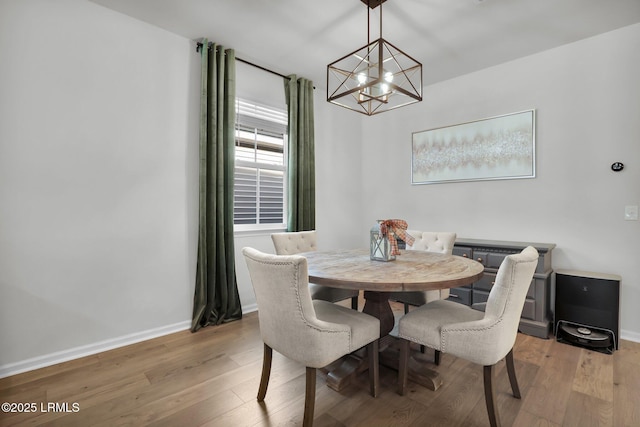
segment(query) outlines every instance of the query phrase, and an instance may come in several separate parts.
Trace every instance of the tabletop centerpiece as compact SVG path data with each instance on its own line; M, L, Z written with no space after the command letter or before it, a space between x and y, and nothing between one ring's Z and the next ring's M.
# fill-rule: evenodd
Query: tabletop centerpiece
M411 246L415 240L413 237L406 232L408 225L406 221L399 219L388 219L386 220L378 220L378 224L371 228L370 233L370 259L380 261L392 261L396 259L396 256L401 254L398 248L397 238L402 240Z

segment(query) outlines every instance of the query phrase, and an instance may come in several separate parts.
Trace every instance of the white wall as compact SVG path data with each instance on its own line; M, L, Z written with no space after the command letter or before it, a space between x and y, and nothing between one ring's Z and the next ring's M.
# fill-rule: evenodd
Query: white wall
M199 61L194 42L84 0L1 0L0 13L0 267L0 377L185 328L190 325L197 253ZM325 103L322 89L316 95L318 179L318 229L328 231L320 246L341 247L352 245L358 198L360 126ZM238 62L238 94L254 101L285 106L283 80ZM245 245L271 252L270 234L238 234L236 241L237 272L240 296L244 312L255 309L255 298L240 250Z
M317 89L315 95L316 175L316 226L319 235L318 248L323 249L352 248L359 247L362 235L359 227L363 203L363 199L361 183L362 167L360 142L362 138L360 123L364 116L326 102L326 89Z
M0 374L43 364L187 327L192 307L196 252L199 58L191 41L83 0L3 0L0 4L0 342Z
M191 316L197 242L197 194L199 57L194 51L193 42L83 0L1 0L0 7L0 316L0 376L188 327ZM354 247L367 243L368 230L377 218L404 217L415 227L456 230L463 237L555 242L554 265L623 275L622 326L628 334L640 335L640 322L634 306L639 300L638 223L621 220L624 204L639 204L638 87L634 74L640 61L633 44L640 34L638 25L426 88L423 103L374 117L365 117L325 103L323 87L316 89L317 224L321 248ZM422 186L409 185L410 132L526 109L537 108L537 178L532 180L479 182ZM268 252L272 247L269 235L248 234L235 237L240 297L245 311L256 307L240 248L250 245ZM625 171L615 175L608 169L613 160L626 163ZM265 101L272 96L261 92L254 101Z
M412 228L456 231L460 237L556 243L552 264L555 269L566 268L622 275L621 306L621 336L640 340L640 312L636 309L640 299L640 221L624 221L624 205L640 205L640 92L638 83L640 23L599 36L424 88L424 102L372 118L363 125L362 156L364 202L359 233L365 239L367 227L377 218L404 217ZM411 186L410 180L411 132L485 118L532 108L537 109L536 144L537 177L533 179L453 183ZM624 162L626 168L617 174L609 166L616 161ZM380 174L381 167L386 167L389 173Z

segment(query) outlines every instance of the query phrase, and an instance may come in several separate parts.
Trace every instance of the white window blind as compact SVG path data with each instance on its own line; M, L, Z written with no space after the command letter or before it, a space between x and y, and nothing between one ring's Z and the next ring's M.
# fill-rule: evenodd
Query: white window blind
M235 177L234 192L234 225L237 230L247 230L284 227L286 218L286 145L287 112L237 99L236 104L237 111L236 118Z

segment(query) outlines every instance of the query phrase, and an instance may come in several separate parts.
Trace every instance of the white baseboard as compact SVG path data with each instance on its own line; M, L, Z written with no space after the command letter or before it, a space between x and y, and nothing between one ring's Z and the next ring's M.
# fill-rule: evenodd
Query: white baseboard
M0 378L4 378L10 376L68 361L103 352L128 345L133 344L188 329L191 327L191 321L184 321L178 323L135 333L65 350L44 355L5 365L0 365ZM242 307L243 314L257 311L257 304L254 304Z
M640 343L640 333L627 330L621 330L620 333L620 339L636 342Z
M258 310L257 303L255 303L247 306L243 306L242 309L243 314L245 314L257 311Z
M135 333L65 350L44 355L5 365L0 366L0 378L6 377L33 370L76 359L117 348L166 335L191 328L191 321L185 321L174 324Z

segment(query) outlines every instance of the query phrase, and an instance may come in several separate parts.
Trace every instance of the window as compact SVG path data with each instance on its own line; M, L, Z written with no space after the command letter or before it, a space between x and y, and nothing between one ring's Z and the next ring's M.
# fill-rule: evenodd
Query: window
M286 168L287 112L237 99L236 104L235 175L234 194L234 225L236 230L248 230L281 228L286 226Z

